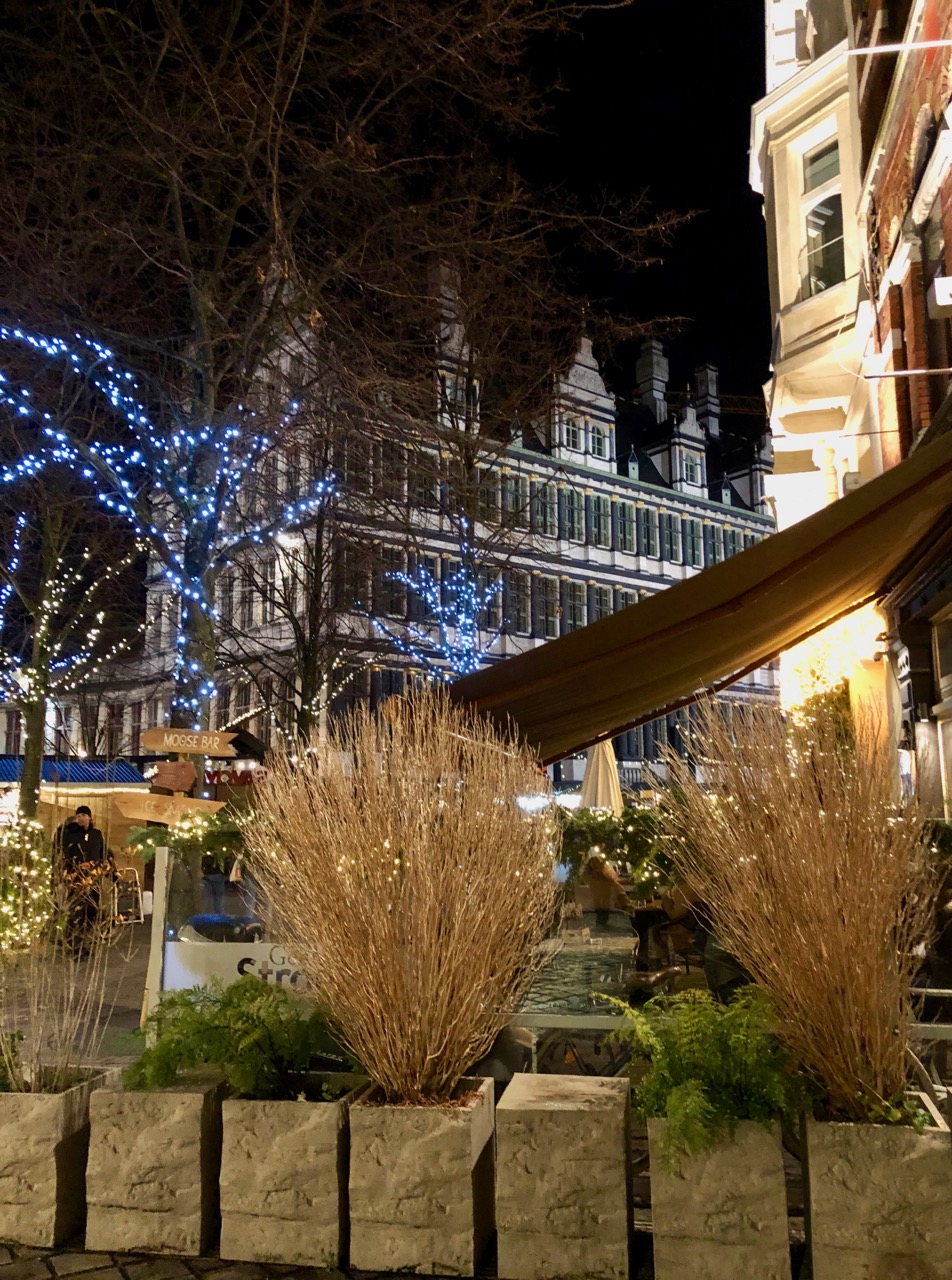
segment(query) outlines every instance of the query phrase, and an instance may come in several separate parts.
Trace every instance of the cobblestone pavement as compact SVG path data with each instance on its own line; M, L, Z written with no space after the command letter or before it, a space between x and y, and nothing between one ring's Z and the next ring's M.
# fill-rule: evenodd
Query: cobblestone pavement
M85 1253L78 1242L58 1249L44 1250L0 1244L0 1280L90 1280L273 1280L351 1280L394 1280L398 1277L379 1277L366 1273L346 1273L336 1270L280 1265L262 1265L224 1261L214 1256L184 1259L133 1254L103 1254ZM654 1272L651 1259L651 1236L636 1230L632 1252L630 1280L653 1280ZM796 1280L809 1280L801 1246L793 1249L793 1275ZM494 1260L489 1256L480 1270L476 1280L495 1280Z
M269 1280L273 1277L283 1280L345 1280L342 1272L317 1268L225 1262L214 1256L185 1259L134 1254L85 1253L78 1244L57 1249L45 1250L0 1244L0 1280L56 1280L75 1276L87 1280Z

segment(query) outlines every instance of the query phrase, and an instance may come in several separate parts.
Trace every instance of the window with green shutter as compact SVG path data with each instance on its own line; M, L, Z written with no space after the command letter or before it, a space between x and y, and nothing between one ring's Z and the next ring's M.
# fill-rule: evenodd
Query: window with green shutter
M507 577L506 604L506 621L509 631L518 634L527 634L530 628L529 603L529 586L528 577L523 571L509 570Z
M621 501L617 506L618 538L618 549L633 554L636 550L635 518L634 514L635 509L631 503Z
M591 616L589 620L593 622L611 615L612 611L612 589L608 587L597 586L591 589Z
M703 562L702 555L701 527L699 521L692 519L685 519L683 523L685 558L687 564L693 567L701 567Z
M565 602L563 616L563 632L571 632L584 626L586 619L586 586L585 582L570 581L565 583Z
M658 513L651 508L641 507L638 511L639 545L639 555L653 557L658 557L658 525L657 521Z
M662 513L660 517L662 557L665 561L672 563L680 563L681 559L680 538L680 520L678 516L670 513Z
M705 565L709 566L720 562L723 558L722 529L718 526L708 524L704 526L704 537Z
M537 637L548 639L556 638L559 633L558 621L559 617L558 580L550 577L539 576L534 579L534 612L533 630Z
M565 492L565 512L566 536L570 541L585 542L584 496L580 491L568 488Z
M552 483L538 486L533 499L533 525L534 531L544 536L553 537L558 536L558 499L556 487Z
M605 497L594 497L592 511L593 529L593 537L595 545L608 548L611 544L611 515L610 500Z

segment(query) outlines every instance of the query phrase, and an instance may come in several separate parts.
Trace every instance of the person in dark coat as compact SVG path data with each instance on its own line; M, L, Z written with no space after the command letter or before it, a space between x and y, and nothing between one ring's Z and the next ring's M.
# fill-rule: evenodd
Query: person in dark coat
M93 936L96 930L100 907L100 891L110 860L102 832L94 826L91 810L88 806L82 805L77 808L73 818L62 824L56 833L55 844L60 860L60 874L71 901L65 931L65 941L73 953L83 958L88 955Z
M65 870L72 871L83 863L100 864L106 861L106 849L102 832L94 826L91 811L88 806L81 805L76 810L73 818L61 825L56 834L56 846L61 854Z

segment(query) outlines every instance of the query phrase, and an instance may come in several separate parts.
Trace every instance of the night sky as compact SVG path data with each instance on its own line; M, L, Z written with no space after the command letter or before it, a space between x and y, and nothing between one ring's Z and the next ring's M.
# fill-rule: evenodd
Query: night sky
M672 366L672 385L682 390L695 365L708 360L721 368L721 391L757 395L768 375L771 328L767 296L765 233L761 199L748 188L750 107L764 92L764 0L634 0L629 7L587 17L583 40L562 40L549 56L565 85L554 116L554 135L541 144L549 170L562 181L585 192L604 188L624 195L646 189L654 208L696 212L696 218L678 230L663 263L614 284L622 303L642 318L675 314L687 318L683 331L664 340Z

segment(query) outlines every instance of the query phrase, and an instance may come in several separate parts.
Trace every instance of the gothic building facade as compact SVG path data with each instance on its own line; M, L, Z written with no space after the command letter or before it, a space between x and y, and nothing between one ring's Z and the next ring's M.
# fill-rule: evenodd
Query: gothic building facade
M707 365L697 371L693 391L675 398L669 394L667 361L658 341L645 342L636 366L636 394L624 402L610 392L586 339L562 382L548 423L524 430L514 443L487 456L480 480L480 521L507 530L490 570L500 585L478 617L481 660L494 662L580 628L719 562L771 533L775 524L765 495L772 459L769 435L734 434L721 411L717 371ZM379 702L421 672L411 646L389 643L410 627L425 634L428 624L426 602L406 584L421 570L436 590L459 570L459 530L444 518L406 454L394 449L365 454L358 483L363 493L382 485L412 513L408 525L373 516L355 500L350 518L372 550L373 563L335 578L335 617L342 651L326 711L332 716L356 698ZM142 759L141 733L167 719L176 646L175 599L158 573L149 587L145 658L75 704L51 709L49 753L106 759ZM293 619L274 607L284 568L281 539L255 579L237 574L220 582L218 609L227 630L213 716L215 728L244 727L266 746L274 742L282 722L274 680L262 677L265 653L294 662ZM622 735L615 743L624 778L634 786L666 741L677 741L678 715ZM732 697L775 698L778 674L773 664L741 679ZM18 713L7 709L4 751L14 757L21 749ZM348 484L358 480L346 458L339 469L345 489L340 501L346 512ZM565 762L562 776L568 780L581 775L582 760Z

